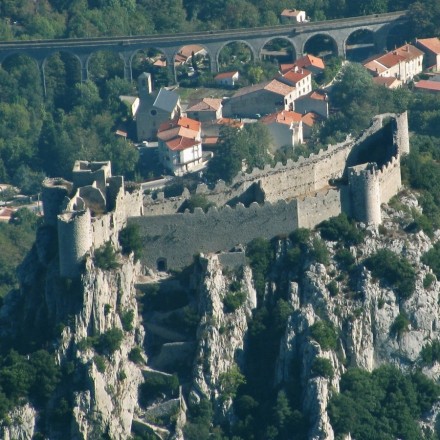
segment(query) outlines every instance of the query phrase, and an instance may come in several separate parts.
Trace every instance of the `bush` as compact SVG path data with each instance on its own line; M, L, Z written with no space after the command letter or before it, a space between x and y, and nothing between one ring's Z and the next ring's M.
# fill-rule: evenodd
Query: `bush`
M179 209L179 212L184 212L187 208L190 212L194 213L195 208L200 207L204 212L208 212L209 208L215 206L215 204L209 201L206 197L206 196L199 194L194 194L196 195L192 195L190 199L186 200Z
M337 296L339 292L339 290L337 282L334 280L333 280L326 286L329 291L330 296L333 297Z
M338 249L335 255L335 258L338 263L344 268L349 268L355 263L355 259L349 249L343 248L342 249Z
M430 267L438 279L440 275L440 242L436 242L433 247L422 256L421 260L422 262Z
M112 270L118 268L119 264L116 259L117 255L110 241L109 241L99 248L95 250L94 259L95 266L103 270Z
M408 299L413 293L415 289L415 284L416 274L414 269L406 258L400 257L393 252L383 248L365 260L365 266L372 272L373 276L387 282L392 285L400 299Z
M105 359L104 357L99 355L95 355L93 359L94 362L98 371L101 373L105 373L106 367Z
M345 213L340 213L342 214L324 221L318 225L322 237L327 240L334 241L342 240L347 246L360 244L363 240L365 235L362 231L358 230L354 221L349 219Z
M314 359L314 360L311 367L311 371L312 377L318 377L316 376L322 377L327 379L331 379L332 378L334 373L332 365L330 360L326 358L318 357Z
M142 364L144 363L144 359L142 355L142 351L140 347L134 347L130 352L128 356L131 361L137 364Z
M120 317L123 329L127 332L132 331L133 329L134 311L132 310L124 310L120 315Z
M226 294L223 300L223 304L225 313L231 313L235 311L239 308L244 305L247 296L245 292L241 291L236 291L238 292L230 292Z
M273 254L270 242L262 238L258 238L251 241L246 248L246 256L248 257L250 265L253 271L253 276L256 289L260 298L264 297L265 279L268 273L272 259L272 254Z
M121 343L123 339L123 332L118 328L113 328L100 335L97 341L94 345L95 349L101 354L112 354L120 348Z
M431 366L435 363L440 362L440 342L436 340L423 346L420 352L420 357L422 365Z
M327 248L325 242L317 237L316 236L313 240L313 247L311 250L311 255L316 261L317 262L326 266L329 264L329 253Z
M219 382L221 393L221 398L224 402L229 399L234 399L236 395L238 387L246 382L244 377L237 365L233 365L228 371L219 375Z
M146 376L144 382L140 386L140 398L142 405L146 405L150 401L155 399L162 394L173 397L177 396L179 387L179 381L177 375L168 376L168 375L150 372Z
M403 334L409 330L410 321L406 315L407 314L401 313L395 318L395 319L393 323L390 328L390 334L398 339L400 339L403 335Z
M427 273L424 278L423 283L423 284L424 289L429 289L435 281L436 279L434 275L430 273Z
M317 341L323 350L335 350L337 346L338 335L336 330L331 322L321 320L316 322L310 328L310 336Z
M133 224L129 224L119 232L119 242L122 248L122 252L125 256L132 252L134 253L134 257L136 261L140 258L142 250L142 239L139 231L139 227Z

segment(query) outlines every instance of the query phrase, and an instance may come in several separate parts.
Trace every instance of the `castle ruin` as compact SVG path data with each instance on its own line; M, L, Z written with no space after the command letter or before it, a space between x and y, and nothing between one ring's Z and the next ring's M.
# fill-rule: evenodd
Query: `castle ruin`
M343 142L309 157L261 169L255 169L250 173L240 173L228 187L221 181L212 189L201 183L195 193L202 194L216 205L205 213L198 207L194 213L179 212L190 195L186 189L180 197L165 198L162 192L155 198L143 195L140 190L127 192L122 176L111 176L110 162L89 162L77 161L74 166L72 183L61 179L45 179L43 187L45 222L58 227L60 274L67 277L79 276L83 256L110 240L116 244L118 232L128 223L138 225L143 239L143 263L150 267L179 269L191 263L194 255L203 252L228 251L240 243L244 244L257 237L271 238L276 235L287 234L300 227L313 228L322 221L344 212L363 223L377 225L381 223L380 206L398 192L401 186L400 157L409 153L409 141L407 113L378 115L374 118L371 126L356 139L348 138Z

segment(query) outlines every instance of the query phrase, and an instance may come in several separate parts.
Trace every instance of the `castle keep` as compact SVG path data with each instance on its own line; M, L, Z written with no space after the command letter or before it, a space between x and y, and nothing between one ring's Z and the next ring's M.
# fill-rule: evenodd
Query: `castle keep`
M217 206L205 213L198 207L194 213L180 212L190 195L186 189L180 197L166 198L160 192L154 199L150 196L143 196L139 190L130 193L126 190L122 176L111 176L110 162L76 162L73 172L73 183L59 179L46 179L44 183L43 199L46 224L58 225L60 272L62 276L73 277L79 274L81 261L86 253L110 240L116 244L118 231L128 223L139 225L143 240L143 262L150 267L181 268L189 264L196 253L226 251L257 237L270 238L277 235L289 233L299 227L312 228L322 221L343 212L364 223L377 225L381 223L380 205L387 202L401 188L400 158L409 152L407 113L378 115L357 140L352 138L309 157L262 169L255 169L250 173L239 174L229 187L220 181L212 190L203 184L197 187L196 193L202 194Z

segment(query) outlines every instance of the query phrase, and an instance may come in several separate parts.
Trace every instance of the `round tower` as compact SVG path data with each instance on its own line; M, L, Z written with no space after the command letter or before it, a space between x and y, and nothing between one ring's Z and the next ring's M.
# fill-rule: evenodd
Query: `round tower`
M84 257L92 246L91 217L89 209L84 211L64 213L58 216L58 231L59 251L60 275L64 277L73 278L80 275L81 264Z
M396 116L396 128L397 132L396 135L397 147L400 154L402 156L406 155L410 153L409 134L408 121L407 112L405 112Z
M349 169L349 183L351 196L352 214L355 219L361 222L378 225L381 223L381 212L380 208L381 202L379 181L375 164L363 164Z
M45 224L56 226L57 222L57 216L61 213L63 200L71 194L72 187L71 183L61 178L48 178L43 181L42 190L42 198Z

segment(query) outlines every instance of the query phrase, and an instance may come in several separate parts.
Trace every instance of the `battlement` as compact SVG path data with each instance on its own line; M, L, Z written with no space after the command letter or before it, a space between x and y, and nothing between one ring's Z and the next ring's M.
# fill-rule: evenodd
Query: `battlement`
M53 179L45 181L43 193L46 223L58 225L60 253L60 271L63 276L78 276L80 263L85 254L109 240L117 244L117 235L127 222L139 225L143 242L143 262L150 267L182 268L192 262L193 255L203 252L226 252L257 237L271 238L278 235L285 235L300 227L312 228L324 220L344 212L363 222L378 225L381 221L380 205L387 202L401 187L400 157L409 152L407 115L388 114L375 117L371 125L356 140L348 136L345 141L294 162L289 159L286 164L279 163L236 176L230 186L219 180L213 188L199 183L195 194L202 194L215 205L206 212L197 207L192 214L188 211L182 212L185 202L192 196L186 188L176 197L165 198L162 192L155 197L145 196L138 190L127 193L122 176L112 176L110 162L76 162L73 173L73 182Z

